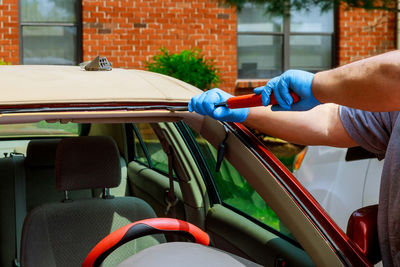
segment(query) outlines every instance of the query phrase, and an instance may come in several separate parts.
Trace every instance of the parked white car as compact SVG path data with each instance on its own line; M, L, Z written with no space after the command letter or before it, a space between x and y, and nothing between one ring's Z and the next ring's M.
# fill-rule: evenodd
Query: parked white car
M293 173L342 229L346 231L348 219L352 212L361 207L377 204L379 196L380 179L384 161L378 161L373 154L368 152L360 147L347 149L322 146L309 146L306 151L302 162L299 169Z

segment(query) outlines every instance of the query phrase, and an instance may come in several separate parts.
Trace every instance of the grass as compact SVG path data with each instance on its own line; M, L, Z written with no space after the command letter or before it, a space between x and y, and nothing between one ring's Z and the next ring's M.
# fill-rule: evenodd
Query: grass
M79 135L80 129L80 125L75 123L68 123L64 124L59 122L53 123L48 123L45 121L41 121L37 123L12 124L0 125L0 136L4 138L9 137L37 137L41 136L45 137L58 136L75 136Z

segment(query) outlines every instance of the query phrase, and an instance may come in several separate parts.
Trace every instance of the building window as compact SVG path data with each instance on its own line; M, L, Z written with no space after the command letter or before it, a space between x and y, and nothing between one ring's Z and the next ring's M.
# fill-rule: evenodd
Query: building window
M81 52L81 1L77 0L20 0L20 36L21 44L20 48L21 64L41 64L64 65L75 65L80 62Z
M265 7L247 2L238 14L238 78L251 79L264 79L273 77L279 75L284 71L288 69L300 69L312 72L316 72L333 67L334 45L334 23L333 9L323 12L317 7L312 8L308 11L294 11L288 16L272 16L265 13Z

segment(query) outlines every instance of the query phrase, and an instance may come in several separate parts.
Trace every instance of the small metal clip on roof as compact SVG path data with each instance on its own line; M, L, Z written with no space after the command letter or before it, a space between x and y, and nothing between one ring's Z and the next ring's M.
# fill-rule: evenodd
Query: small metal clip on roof
M86 70L87 71L108 71L112 70L112 63L108 61L106 57L102 57L98 56L96 58L91 61L88 61L80 63L80 66L81 68Z

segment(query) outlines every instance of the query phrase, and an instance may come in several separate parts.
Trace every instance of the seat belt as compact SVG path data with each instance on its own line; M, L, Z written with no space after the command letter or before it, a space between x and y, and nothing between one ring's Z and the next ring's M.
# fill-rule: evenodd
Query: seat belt
M165 215L166 215L170 212L171 217L176 218L176 212L175 207L178 201L178 199L175 194L174 185L174 181L173 172L175 167L174 160L174 154L173 156L174 151L173 148L164 135L161 128L158 124L152 123L151 125L154 131L159 139L161 144L164 151L167 155L168 159L168 168L169 184L169 188L166 200L167 204L166 210L165 211Z
M14 266L20 266L20 258L21 236L24 219L26 214L26 197L25 178L24 161L24 157L22 154L18 154L12 153L11 156L13 160L14 169L15 203L15 232L16 256L14 260Z

